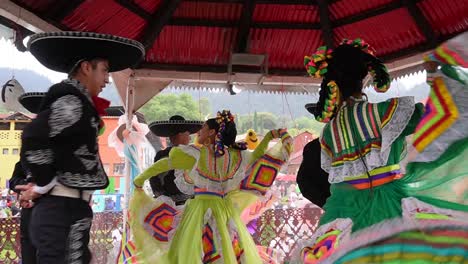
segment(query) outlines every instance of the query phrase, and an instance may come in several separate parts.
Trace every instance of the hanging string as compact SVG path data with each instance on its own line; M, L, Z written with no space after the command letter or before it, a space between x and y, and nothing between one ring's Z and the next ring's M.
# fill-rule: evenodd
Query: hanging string
M198 96L199 112L199 116L200 120L202 120L201 103L201 90L200 92L201 86L201 72L199 72L198 81Z
M281 90L282 96L285 98L282 98L283 102L283 114L286 118L286 116L284 108L284 102L286 102L287 110L288 108L289 115L291 122L295 125L293 126L297 127L297 125L294 121L294 119L289 103L285 92L284 85L284 77L282 77L281 86ZM286 127L286 121L284 118L283 123L283 127Z

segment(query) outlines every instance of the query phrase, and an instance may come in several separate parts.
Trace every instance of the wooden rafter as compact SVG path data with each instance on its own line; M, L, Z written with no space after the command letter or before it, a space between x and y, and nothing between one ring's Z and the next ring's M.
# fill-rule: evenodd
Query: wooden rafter
M182 0L164 0L160 5L156 11L152 16L150 21L145 30L142 39L142 43L147 50L151 48L155 40L156 40L163 28L169 21L181 1Z
M290 5L313 5L318 4L314 1L306 0L250 0L256 4L271 4ZM222 1L216 0L186 0L184 1L191 2L208 2L219 3ZM242 3L245 1L243 0L223 0L222 3ZM330 3L336 2L341 0L330 0Z
M255 8L255 4L253 1L249 0L245 0L244 3L242 10L240 21L238 28L237 38L237 42L234 48L235 53L236 52L243 53L247 52L248 38L253 17L253 13Z
M13 0L11 1L4 1L6 2L10 2L14 3L23 9L35 15L40 19L48 23L54 27L60 30L64 31L68 31L71 29L66 26L62 24L58 21L54 20L49 17L46 16L46 13L39 13L27 6L23 3L17 0Z
M417 8L417 4L413 1L409 0L402 0L403 4L408 10L415 22L418 27L423 33L427 41L427 42L431 47L435 47L437 44L437 39L433 30L432 30L429 22L418 7Z
M147 11L137 4L132 0L116 0L117 3L126 8L130 11L144 19L144 20L149 21L151 18L151 13Z
M227 73L227 65L198 65L176 64L169 64L147 63L141 63L138 68L141 69L147 69L166 70L175 71L198 72L226 73ZM268 69L269 74L277 75L296 76L306 76L307 74L305 70L298 70L272 69ZM240 73L260 73L261 69L257 67L248 66L240 65L233 65L232 68L233 72Z
M330 20L330 14L328 6L328 1L326 0L317 0L319 11L320 19L320 23L322 31L323 38L325 42L325 44L329 47L334 47L333 35L333 31Z
M44 14L44 16L51 20L58 22L60 22L66 17L70 14L84 2L84 0L69 0L65 1L57 1L56 4L52 5L51 6Z

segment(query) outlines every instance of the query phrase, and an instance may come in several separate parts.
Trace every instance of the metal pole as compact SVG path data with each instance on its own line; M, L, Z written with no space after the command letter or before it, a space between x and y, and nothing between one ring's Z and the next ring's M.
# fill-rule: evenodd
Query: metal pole
M133 111L134 101L134 72L129 76L128 80L126 94L126 101L125 110L126 110L125 114L127 118L126 121L126 130L131 132L132 128ZM125 162L125 190L124 195L123 218L123 228L125 228L128 220L127 214L129 206L130 188L131 184L132 184L131 180L130 159L126 155L124 156ZM128 144L125 141L124 144Z

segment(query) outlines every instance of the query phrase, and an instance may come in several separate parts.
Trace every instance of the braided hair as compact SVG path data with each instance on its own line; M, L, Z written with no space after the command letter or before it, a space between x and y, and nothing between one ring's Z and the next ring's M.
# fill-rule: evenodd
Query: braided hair
M333 51L327 50L329 56L320 60L316 59L315 63L311 63L308 59L306 66L309 73L314 72L314 77L323 77L321 84L320 96L314 114L317 120L325 123L330 121L338 111L338 105L349 98L354 94L361 92L363 88L363 80L369 72L373 76L374 87L377 92L384 92L388 90L390 82L390 78L386 67L381 60L374 56L368 44L359 39L352 41L346 40ZM320 72L317 74L316 68L320 68Z
M222 112L218 112L216 118L212 118L207 120L206 122L209 128L214 129L216 133L215 146L215 154L217 157L222 156L225 154L224 146L235 149L244 150L248 148L245 142L239 143L235 142L237 133L236 125L234 121L234 117L229 110L223 110Z

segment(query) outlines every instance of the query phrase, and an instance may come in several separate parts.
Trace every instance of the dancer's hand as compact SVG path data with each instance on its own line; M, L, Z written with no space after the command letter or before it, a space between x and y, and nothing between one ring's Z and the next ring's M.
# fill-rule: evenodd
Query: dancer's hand
M33 186L34 188L35 184L29 183L26 185L18 185L14 188L20 191L20 201L31 201L35 199L40 197L42 195L39 193L35 192Z
M287 132L287 129L285 128L279 128L281 129L272 130L270 131L274 139L275 138L279 138L281 137L283 133Z
M137 179L139 178L135 178L133 182L134 187L138 189L141 189L143 185L143 182L141 182Z
M440 64L434 61L427 61L423 63L423 67L424 67L426 71L431 73L436 72L437 68L439 65Z

